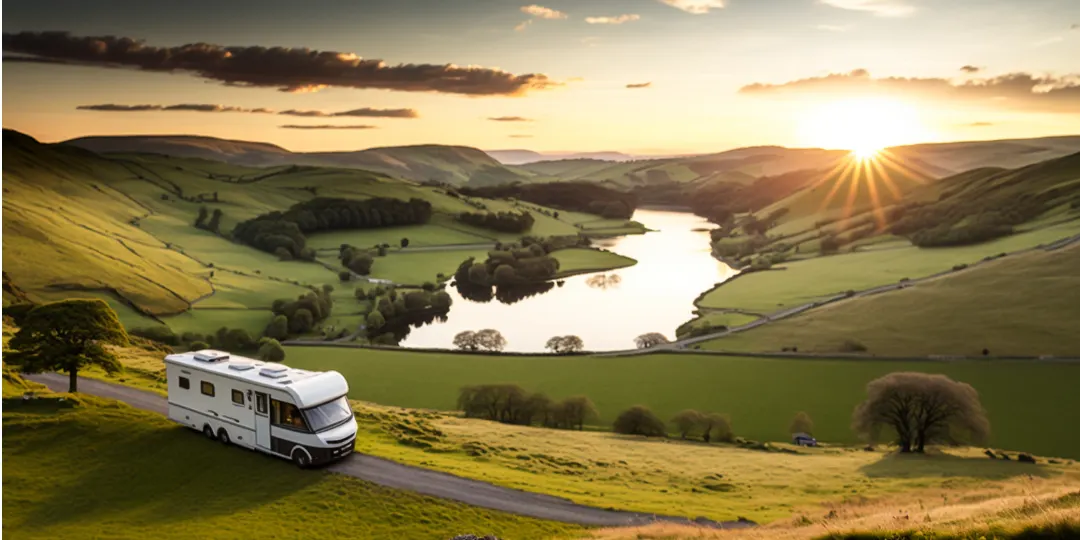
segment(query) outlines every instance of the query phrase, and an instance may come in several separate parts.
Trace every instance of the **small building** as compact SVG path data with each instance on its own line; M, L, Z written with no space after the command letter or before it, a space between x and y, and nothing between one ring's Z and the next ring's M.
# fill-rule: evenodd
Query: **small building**
M817 441L814 437L809 434L800 432L792 435L792 439L793 443L799 446L807 446L812 447L817 446Z

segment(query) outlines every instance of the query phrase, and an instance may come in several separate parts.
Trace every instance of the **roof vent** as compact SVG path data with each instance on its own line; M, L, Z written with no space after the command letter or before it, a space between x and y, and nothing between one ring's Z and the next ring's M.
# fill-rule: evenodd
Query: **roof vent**
M275 379L285 377L289 367L279 364L267 363L260 369L259 374L266 377Z
M229 363L229 369L237 371L245 371L253 369L255 367L253 363L244 361L235 361L235 360Z
M205 362L216 362L228 359L230 354L222 351L208 349L195 352L194 357L195 360Z

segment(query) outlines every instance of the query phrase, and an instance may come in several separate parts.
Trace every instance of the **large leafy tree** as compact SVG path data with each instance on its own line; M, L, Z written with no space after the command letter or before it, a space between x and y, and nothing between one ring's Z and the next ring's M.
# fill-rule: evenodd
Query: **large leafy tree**
M15 350L6 358L19 366L26 372L63 371L69 373L69 392L77 392L77 378L79 370L95 366L103 368L108 374L122 370L121 364L106 345L128 345L128 337L116 314L104 301L97 299L72 299L37 306L32 309L21 322L20 329L10 342L10 347Z

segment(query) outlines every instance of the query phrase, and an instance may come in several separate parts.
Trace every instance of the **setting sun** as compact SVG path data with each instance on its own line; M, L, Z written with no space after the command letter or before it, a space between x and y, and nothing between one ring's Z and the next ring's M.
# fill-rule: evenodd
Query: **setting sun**
M800 136L804 144L827 148L849 149L857 159L864 160L873 158L882 148L926 140L926 128L920 123L918 111L913 107L894 100L868 98L837 101L824 104L810 110L800 123Z

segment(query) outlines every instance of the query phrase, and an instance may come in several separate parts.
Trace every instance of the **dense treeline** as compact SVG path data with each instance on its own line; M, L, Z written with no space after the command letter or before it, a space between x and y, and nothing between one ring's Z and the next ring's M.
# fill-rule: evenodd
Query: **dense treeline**
M489 385L467 386L460 389L457 406L469 418L477 418L518 425L538 425L551 428L582 430L585 423L594 419L599 415L591 400L584 396L571 397L557 402L542 393L529 394L518 385Z
M559 261L546 252L542 244L534 243L519 248L489 251L487 261L477 262L471 257L462 263L455 274L456 281L482 286L499 285L511 285L542 281L553 278L559 270Z
M333 306L333 301L331 295L334 289L331 285L323 285L320 289L300 296L295 300L279 299L274 301L271 308L274 317L264 331L264 335L276 339L284 339L291 334L306 334L316 328L317 324L330 316Z
M471 225L501 232L516 233L522 233L529 230L533 226L535 219L530 212L524 211L516 212L462 212L457 217L458 221Z
M285 212L273 212L239 223L232 232L234 238L264 251L274 253L281 250L299 258L304 252L307 234L323 231L346 229L363 229L426 223L432 215L432 205L427 201L415 198L406 201L390 198L376 198L360 200L329 198L316 198L295 205Z
M566 210L592 213L615 219L629 219L638 205L638 198L635 194L613 190L591 182L556 182L533 184L511 184L479 188L464 188L460 191L467 196L497 199L506 198L514 198L540 205Z

